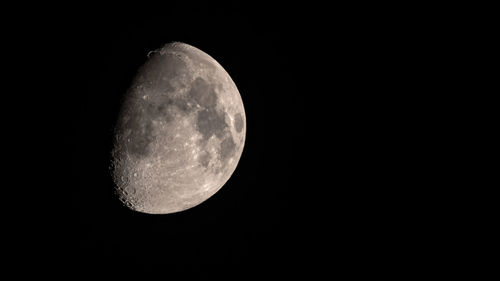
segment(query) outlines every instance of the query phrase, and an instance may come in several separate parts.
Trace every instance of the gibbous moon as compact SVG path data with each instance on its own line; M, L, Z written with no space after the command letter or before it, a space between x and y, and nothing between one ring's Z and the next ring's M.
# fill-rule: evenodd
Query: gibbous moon
M246 117L241 97L236 86L229 75L217 61L202 51L190 45L177 42L164 45L161 49L151 52L146 62L139 70L124 98L116 126L112 154L112 174L119 200L133 210L151 214L164 214L182 211L202 203L218 191L228 180L236 168L243 150L246 131Z

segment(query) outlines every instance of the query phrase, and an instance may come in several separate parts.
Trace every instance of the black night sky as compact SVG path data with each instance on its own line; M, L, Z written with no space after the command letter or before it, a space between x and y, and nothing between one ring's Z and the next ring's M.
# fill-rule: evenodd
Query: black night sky
M296 82L300 79L295 62L301 58L290 44L294 26L274 11L256 9L248 10L243 6L206 5L188 7L174 5L143 15L138 13L98 12L72 19L71 38L77 39L73 48L81 54L71 61L77 71L73 78L80 87L71 91L72 112L71 160L73 181L71 185L72 221L74 239L70 240L75 269L90 272L111 272L123 270L146 274L164 272L166 280L174 276L216 276L221 273L230 274L259 275L271 270L278 274L294 259L300 258L293 253L305 242L296 235L302 231L298 218L301 209L292 200L292 191L301 184L301 141L305 128ZM167 215L148 215L134 212L122 206L113 194L113 184L108 170L113 126L119 109L120 101L137 69L145 60L148 52L172 41L184 42L199 48L214 57L229 73L240 91L247 115L247 137L244 151L236 171L224 187L203 204L184 212Z
M32 245L28 253L16 250L22 262L30 259L44 271L62 274L72 280L75 275L94 279L100 276L121 276L158 277L162 280L188 280L228 278L233 280L302 277L311 280L321 272L371 272L387 253L389 244L394 246L387 267L393 266L401 253L397 241L416 230L402 224L410 220L406 213L397 211L412 202L412 196L403 192L417 177L404 177L411 170L402 164L408 157L403 142L413 136L400 133L408 125L399 118L412 104L400 95L408 86L402 66L405 53L398 54L392 62L387 59L406 44L398 37L401 30L386 31L397 25L372 13L370 8L323 7L295 4L256 5L194 4L165 1L161 6L126 4L115 6L86 5L30 7L31 15L20 16L18 26L26 18L22 32L13 32L26 51L15 46L14 59L25 58L29 67L19 63L22 82L12 85L30 95L8 95L20 98L19 105L30 99L29 117L23 123L33 127L23 139L39 154L29 154L29 160L17 166L40 171L41 177L21 175L21 186L31 186L33 200L42 205L23 219L13 219L27 228L19 245ZM245 147L237 169L223 188L204 203L187 211L166 215L148 215L132 211L122 205L115 196L109 169L113 130L121 100L137 70L146 60L148 52L174 41L188 43L211 55L225 68L239 89L246 110L247 130ZM20 200L10 199L18 211Z

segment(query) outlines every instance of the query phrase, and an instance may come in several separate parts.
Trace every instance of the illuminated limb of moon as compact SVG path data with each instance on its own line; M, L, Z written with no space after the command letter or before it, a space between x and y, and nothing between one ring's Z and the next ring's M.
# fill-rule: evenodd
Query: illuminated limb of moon
M182 211L197 205L209 198L225 184L234 171L240 158L245 141L246 125L245 114L241 97L234 83L226 71L211 57L195 47L181 43L171 43L149 54L149 58L139 71L126 95L116 127L115 140L112 153L113 175L118 196L125 205L134 210L154 214L164 214Z

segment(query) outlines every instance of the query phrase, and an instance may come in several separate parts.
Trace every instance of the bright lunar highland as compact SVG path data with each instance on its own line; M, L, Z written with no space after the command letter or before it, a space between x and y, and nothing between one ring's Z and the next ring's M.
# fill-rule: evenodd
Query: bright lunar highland
M190 45L176 42L164 45L161 49L151 52L148 59L138 72L124 98L115 129L114 141L112 153L112 174L118 197L127 207L140 212L154 214L164 214L182 211L202 203L218 191L228 180L236 168L244 147L246 131L246 117L241 97L237 88L229 75L217 61L202 51Z

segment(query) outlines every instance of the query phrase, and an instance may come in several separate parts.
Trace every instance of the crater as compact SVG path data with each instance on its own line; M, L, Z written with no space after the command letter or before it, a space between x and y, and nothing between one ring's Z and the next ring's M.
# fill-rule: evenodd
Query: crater
M169 81L176 78L180 76L185 72L187 72L187 67L185 62L180 58L172 54L166 53L167 54L154 53L154 55L145 63L140 72L142 75L139 76L142 83L148 83L154 84L156 89L160 90L164 87L160 87L164 84L171 87Z
M208 168L210 162L210 158L211 158L209 153L205 152L203 152L199 157L199 162L203 167Z
M177 57L170 54L162 55L155 53L141 68L133 83L134 87L137 89L142 89L148 92L156 93L158 95L164 95L172 92L176 90L175 86L172 83L172 81L178 81L183 74L187 72L186 63ZM152 94L151 98L154 98Z

